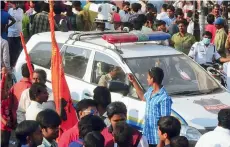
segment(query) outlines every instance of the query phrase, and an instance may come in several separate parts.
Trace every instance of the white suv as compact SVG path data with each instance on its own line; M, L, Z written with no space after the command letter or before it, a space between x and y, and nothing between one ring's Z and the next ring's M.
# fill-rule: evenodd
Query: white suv
M99 33L101 32L89 32L85 33L77 32L55 32L57 41L61 51L66 78L73 99L75 103L84 98L92 98L94 88L97 86L101 76L107 74L111 67L119 67L122 71L114 80L109 83L109 88L111 91L112 101L121 101L126 104L128 111L128 123L139 129L142 127L145 113L145 102L139 100L134 89L129 83L127 79L127 73L132 73L145 91L148 87L146 80L146 73L151 67L158 66L164 70L165 75L163 83L168 93L172 98L173 102L172 109L172 115L177 117L183 125L181 134L185 136L190 140L197 141L202 133L212 130L217 126L217 114L219 110L230 106L230 94L212 77L201 67L186 55L168 46L158 45L155 41L135 42L136 37L127 33L109 32ZM47 72L48 78L47 86L52 89L51 82L51 39L50 32L34 34L27 44L28 51L35 68L42 68ZM17 62L15 72L17 81L21 78L21 66L25 61L25 54L22 52ZM163 33L155 34L151 37L151 33L147 40L155 40L166 39L169 37Z

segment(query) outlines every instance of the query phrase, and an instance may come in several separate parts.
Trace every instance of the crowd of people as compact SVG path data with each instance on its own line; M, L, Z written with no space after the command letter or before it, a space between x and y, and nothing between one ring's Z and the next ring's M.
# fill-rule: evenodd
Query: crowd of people
M107 85L102 80L100 85L94 89L93 99L84 99L78 102L75 107L78 120L77 124L68 130L63 132L59 127L62 121L55 109L55 105L52 90L45 86L47 75L45 71L41 69L35 69L31 79L27 64L22 64L21 71L23 78L15 84L11 85L7 83L1 84L1 147L8 147L12 130L15 130L15 134L18 141L18 146L23 147L33 147L37 146L44 147L82 147L160 147L188 147L189 143L186 137L180 136L181 124L177 118L170 116L171 112L172 102L171 98L162 84L164 77L164 73L162 69L158 67L151 68L147 73L148 75L147 81L150 88L144 93L135 78L130 73L128 76L130 82L136 90L137 95L142 101L146 101L146 108L144 122L143 133L126 123L127 117L127 109L125 104L121 102L111 102L111 98L110 91L103 85ZM207 17L207 23L201 42L196 28L200 26L193 15L195 15L192 3L188 2L181 5L177 3L173 5L167 2L159 8L150 3L143 1L131 3L127 1L123 2L121 7L117 7L117 12L111 13L111 20L107 22L101 21L97 19L97 13L90 10L90 4L99 2L89 0L83 8L81 1L65 2L59 1L54 4L55 31L88 31L95 30L99 31L110 30L121 30L149 32L154 31L162 31L171 34L172 38L161 43L169 46L171 46L189 56L205 68L205 63L224 62L229 62L230 60L227 56L230 49L230 32L227 36L227 20L220 15L220 5L215 4L212 11ZM20 37L22 31L27 41L33 34L50 31L49 20L49 3L41 1L19 2L14 1L8 2L1 1L1 57L2 77L10 78L11 69L15 64L22 49ZM215 146L216 144L224 146L229 146L230 135L230 109L222 109L218 115L218 127L213 131L206 134L201 137L196 146ZM114 2L110 5L116 5Z

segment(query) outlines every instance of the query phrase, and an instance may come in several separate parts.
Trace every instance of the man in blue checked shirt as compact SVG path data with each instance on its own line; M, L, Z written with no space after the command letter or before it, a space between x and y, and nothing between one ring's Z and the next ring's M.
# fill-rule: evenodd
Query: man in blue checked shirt
M158 67L153 67L155 68L152 68L148 71L147 80L149 87L149 88L145 94L144 93L142 89L139 85L137 81L135 80L134 76L130 74L128 75L129 79L129 80L133 85L139 98L144 101L146 101L145 117L145 121L143 129L143 134L146 136L149 143L149 147L156 147L159 142L158 129L157 123L160 118L161 117L165 116L169 116L171 114L171 110L172 102L171 98L167 93L162 83L164 77L164 73L162 69Z

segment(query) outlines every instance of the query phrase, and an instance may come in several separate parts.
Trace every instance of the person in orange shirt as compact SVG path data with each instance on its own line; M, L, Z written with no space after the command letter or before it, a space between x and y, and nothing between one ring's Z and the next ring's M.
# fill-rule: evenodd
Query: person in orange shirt
M9 96L13 103L11 104L14 106L12 110L13 115L13 119L15 122L16 124L16 113L18 106L18 105L22 92L26 89L30 88L32 84L30 79L30 75L29 70L27 66L27 63L24 63L21 68L21 72L23 77L20 81L13 85L9 92ZM33 64L32 67L34 70Z

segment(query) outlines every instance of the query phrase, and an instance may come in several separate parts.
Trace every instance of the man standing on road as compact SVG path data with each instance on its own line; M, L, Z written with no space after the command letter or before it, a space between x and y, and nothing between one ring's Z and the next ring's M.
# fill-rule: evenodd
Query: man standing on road
M164 73L162 69L158 67L153 67L155 68L152 68L148 71L147 80L149 86L150 86L146 93L144 95L143 91L136 80L135 80L134 76L130 74L129 77L128 75L130 81L133 85L136 90L138 96L142 101L146 101L145 120L144 128L143 129L143 133L147 138L149 145L149 147L156 147L159 142L158 130L158 126L157 123L160 118L164 116L169 116L171 113L171 108L172 102L171 97L169 97L162 83L164 77Z

